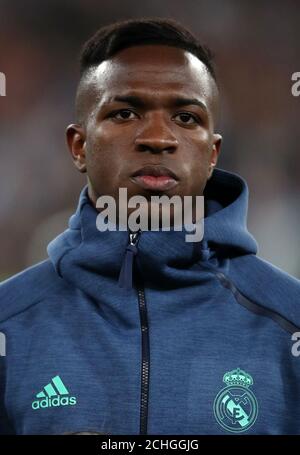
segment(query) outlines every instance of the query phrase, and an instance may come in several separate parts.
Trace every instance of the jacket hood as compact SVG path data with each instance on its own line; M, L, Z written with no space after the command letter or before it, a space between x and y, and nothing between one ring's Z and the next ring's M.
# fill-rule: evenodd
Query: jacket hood
M189 277L184 273L200 260L221 260L230 257L257 253L257 243L247 229L248 188L244 180L235 174L216 169L212 177L207 184L204 195L205 199L204 237L201 242L185 242L186 231L145 231L141 233L138 243L138 250L136 256L136 261L144 276L153 281L167 284L168 280L178 284ZM90 286L94 286L94 280L98 280L99 274L113 284L119 278L125 254L129 241L129 235L127 231L110 231L100 232L96 226L96 219L99 214L90 202L86 186L81 193L76 213L69 219L69 228L55 239L48 246L48 254L58 274L81 289L86 291ZM176 269L177 273L172 275L172 270Z

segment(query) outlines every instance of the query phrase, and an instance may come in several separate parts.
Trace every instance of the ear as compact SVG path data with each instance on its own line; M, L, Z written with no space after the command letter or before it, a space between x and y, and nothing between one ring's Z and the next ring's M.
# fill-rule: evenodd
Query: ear
M85 142L86 138L85 132L83 127L77 124L72 124L67 127L66 132L66 138L69 150L72 156L75 165L79 172L84 173L86 172L86 152L85 148L87 143Z
M217 164L218 159L220 154L221 148L222 136L219 134L213 134L213 144L210 159L209 169L208 180L212 175L213 171Z

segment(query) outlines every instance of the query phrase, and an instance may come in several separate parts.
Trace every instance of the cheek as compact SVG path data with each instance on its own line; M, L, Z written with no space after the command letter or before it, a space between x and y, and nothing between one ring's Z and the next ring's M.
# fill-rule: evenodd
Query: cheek
M126 132L116 128L114 125L106 124L96 127L90 127L88 133L87 150L89 155L94 158L98 158L99 154L104 159L108 159L118 163L119 157L125 152L123 151L129 150L130 142L130 138Z
M187 144L185 144L184 151L185 156L182 162L183 169L185 169L188 173L201 175L206 173L208 170L210 162L211 150L211 144L208 136L203 134L193 140L189 140Z
M182 168L185 172L188 177L186 181L186 192L190 194L197 195L202 194L209 176L210 160L210 148L206 143L205 147L202 143L202 147L195 148L195 143L192 150L190 149L185 158L182 162Z
M86 153L87 165L88 169L96 168L105 172L106 168L110 166L110 164L114 157L113 155L113 151L115 148L114 140L113 139L107 130L102 128L91 127L88 131L86 143Z
M92 139L95 146L100 143L106 146L110 144L120 144L124 143L131 138L133 133L132 128L131 129L127 126L115 124L108 121L104 121L99 124L93 124L89 125L87 133Z
M115 132L108 128L101 128L99 127L89 132L88 138L86 142L86 151L87 173L90 181L97 194L107 194L114 195L116 189L121 185L120 178L124 164L125 148L128 148L125 143L124 135Z
M209 130L204 128L200 128L194 131L191 131L183 137L181 140L183 148L190 156L190 161L195 161L199 159L206 162L209 158L209 151L211 150L213 139L213 137Z

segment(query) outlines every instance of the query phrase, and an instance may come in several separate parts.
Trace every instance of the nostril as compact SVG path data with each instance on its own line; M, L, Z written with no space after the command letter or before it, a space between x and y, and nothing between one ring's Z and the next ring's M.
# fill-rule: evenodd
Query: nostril
M174 152L178 146L178 140L170 133L165 132L161 134L157 131L151 131L153 132L146 135L144 131L143 134L136 137L135 142L136 149L143 152L148 151L152 153L160 153L164 151L169 152L167 153Z
M137 146L137 150L143 152L157 153L161 153L165 151L169 153L174 153L177 147L174 145L166 144L157 144L153 143L151 144L147 143L143 142L145 143L138 143Z
M138 147L138 151L145 152L149 152L153 154L161 153L165 152L172 153L176 150L175 149L174 147L161 147L163 148L144 146L142 145Z

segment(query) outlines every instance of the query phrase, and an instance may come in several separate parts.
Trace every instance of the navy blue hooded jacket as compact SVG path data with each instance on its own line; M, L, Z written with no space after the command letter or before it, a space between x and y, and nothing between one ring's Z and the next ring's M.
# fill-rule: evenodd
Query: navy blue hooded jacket
M186 243L185 232L142 232L125 253L130 240L127 232L99 232L96 227L97 212L89 201L86 188L82 191L77 212L71 217L68 229L49 244L49 258L2 283L0 287L0 332L6 337L6 356L0 356L0 434L63 434L68 432L87 431L114 434L300 434L300 358L292 354L293 343L292 336L300 326L300 282L257 257L257 244L246 228L248 189L241 177L217 169L205 189L206 203L205 231L203 242ZM127 289L119 285L120 271L130 265L133 253L133 288Z

